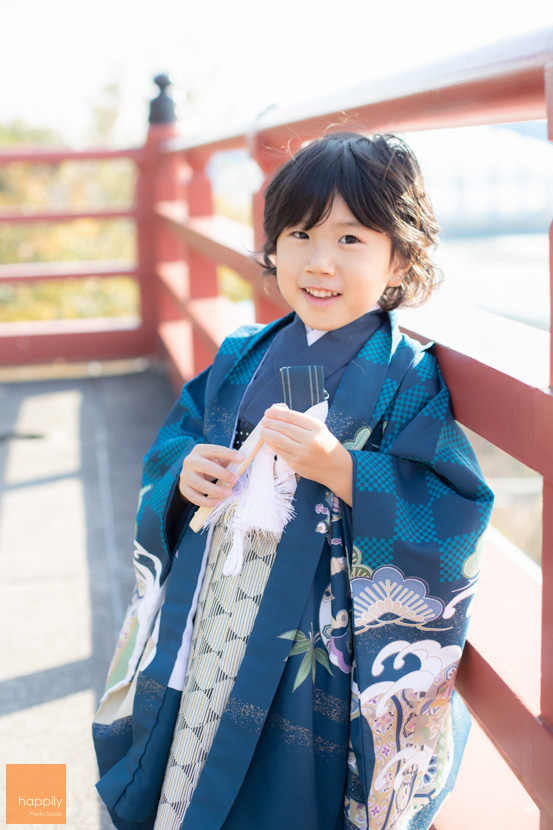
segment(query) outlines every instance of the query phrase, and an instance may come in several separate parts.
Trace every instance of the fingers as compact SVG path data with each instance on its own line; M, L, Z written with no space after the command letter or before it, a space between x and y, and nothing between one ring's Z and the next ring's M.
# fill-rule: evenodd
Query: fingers
M208 481L219 479L223 482L231 486L235 484L237 480L237 476L230 470L218 463L207 458L199 457L190 458L189 464L183 463L183 471L187 469Z
M280 410L276 408L270 408L262 421L261 437L272 446L276 446L276 436L288 439L293 442L302 444L315 438L321 431L321 422L304 414L290 410ZM282 445L279 440L278 447L285 448L288 444Z
M232 462L239 462L243 460L243 455L239 452L233 449L218 445L206 444L199 444L194 448L189 457L193 455L197 457L202 457L218 461L221 465L225 467Z
M305 430L300 430L289 425L282 426L278 422L274 422L269 419L264 419L263 423L268 425L262 427L260 435L265 443L277 451L283 451L292 452L297 448L304 443L305 435Z
M179 488L183 496L190 502L199 506L214 507L229 493L229 488L217 485L213 482L209 482L204 479L200 479L191 483L180 481Z
M232 449L216 445L208 445L204 444L196 446L188 456L184 459L179 480L179 489L182 495L192 503L201 506L213 507L223 498L228 495L228 491L238 480L234 472L227 469L227 465L232 462L240 462L243 458L242 454Z
M238 463L244 460L243 454L235 450L217 445L210 445L206 444L197 446L184 461L183 467L188 466L203 475L209 477L218 478L232 486L236 483L237 477L232 471L227 469L227 465L233 462Z
M305 428L321 423L318 419L301 412L278 406L273 406L266 410L264 419L269 418L276 421L290 424Z
M262 422L261 436L268 446L284 459L298 475L317 481L323 481L330 454L338 442L322 421L291 410L281 410L273 407L268 410Z
M203 495L207 495L212 497L221 499L228 495L229 489L235 484L237 480L236 476L233 476L233 480L228 483L223 483L221 479L207 478L200 472L192 470L181 475L181 483L199 492Z
M301 441L290 438L287 434L265 427L261 431L261 437L268 446L277 453L282 455L292 453L301 446Z

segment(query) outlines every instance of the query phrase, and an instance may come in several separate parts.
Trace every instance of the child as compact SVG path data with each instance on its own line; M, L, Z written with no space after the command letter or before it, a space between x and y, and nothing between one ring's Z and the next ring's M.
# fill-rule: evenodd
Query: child
M336 830L344 828L427 829L453 783L468 729L466 710L453 689L478 572L480 544L493 501L468 442L451 417L448 395L431 350L400 334L392 309L426 300L437 278L428 254L438 230L413 152L397 137L332 133L302 149L279 170L266 190L264 263L294 312L267 326L245 326L224 341L212 366L186 385L147 456L138 514L135 559L137 583L93 729L102 778L97 786L119 830ZM229 577L225 571L233 530L221 519L210 532L195 533L188 523L198 507L215 507L237 481L228 464L241 460L240 443L259 421L272 463L287 463L295 475L294 515L278 542L268 535L245 549L242 568ZM307 413L271 406L281 400L280 367L322 364L329 406L326 424Z

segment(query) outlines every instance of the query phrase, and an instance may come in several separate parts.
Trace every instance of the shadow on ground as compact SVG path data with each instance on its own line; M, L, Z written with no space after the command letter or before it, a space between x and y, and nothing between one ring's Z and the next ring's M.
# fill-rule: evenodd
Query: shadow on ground
M0 744L4 763L66 763L67 776L67 828L74 830L108 830L112 825L94 790L97 773L90 733L91 719L103 685L119 627L133 586L132 544L142 458L172 402L174 396L164 375L152 370L125 376L2 384L0 390L0 619L4 642L0 679Z

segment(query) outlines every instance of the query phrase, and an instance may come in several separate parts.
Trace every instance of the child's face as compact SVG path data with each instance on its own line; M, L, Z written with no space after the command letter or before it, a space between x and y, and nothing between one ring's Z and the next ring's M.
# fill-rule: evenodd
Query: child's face
M305 231L299 226L285 229L277 239L276 250L277 281L281 293L305 324L314 329L330 331L342 327L365 314L375 305L387 286L398 286L408 266L397 254L392 255L392 243L387 235L368 228L358 222L341 197L337 196L325 221Z

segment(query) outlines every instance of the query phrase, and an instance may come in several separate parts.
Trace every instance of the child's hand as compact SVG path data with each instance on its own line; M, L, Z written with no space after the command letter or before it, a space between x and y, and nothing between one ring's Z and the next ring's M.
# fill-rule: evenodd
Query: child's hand
M226 468L230 462L239 462L243 460L243 456L235 450L218 445L206 444L197 444L184 460L181 470L179 482L179 489L182 496L192 503L199 506L214 507L228 494L228 487L232 487L237 482L237 476ZM220 479L229 486L215 483L216 479Z
M272 406L266 412L262 422L261 438L299 475L325 485L344 501L351 506L352 502L352 474L353 466L351 456L322 422L317 419L296 411Z

